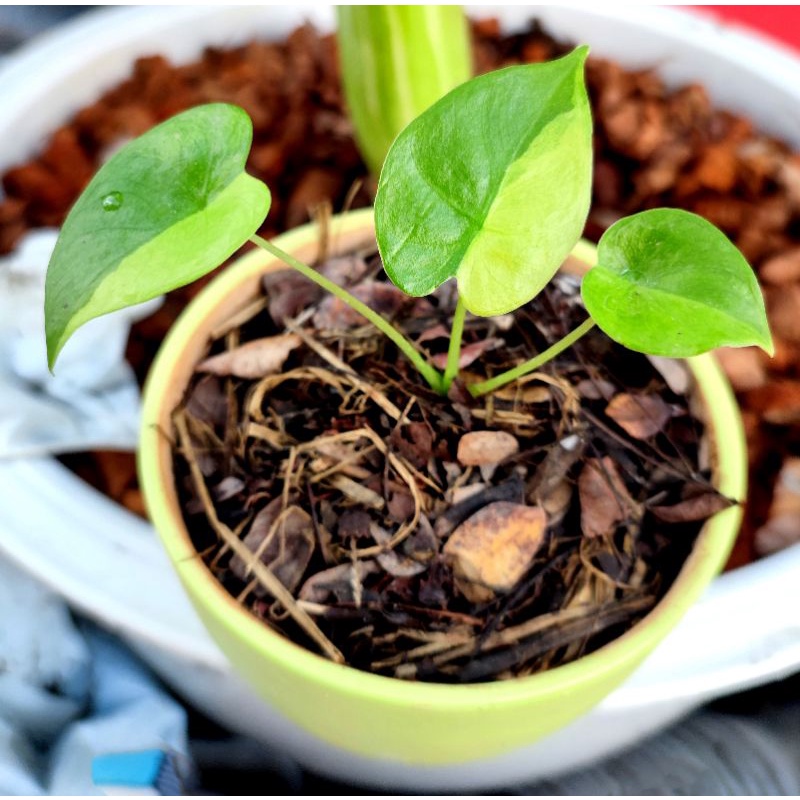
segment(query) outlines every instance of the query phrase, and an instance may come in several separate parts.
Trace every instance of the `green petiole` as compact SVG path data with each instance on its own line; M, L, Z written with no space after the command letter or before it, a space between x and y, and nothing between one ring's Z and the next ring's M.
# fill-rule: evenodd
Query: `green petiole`
M367 319L389 338L406 356L425 379L434 391L444 394L445 392L442 374L432 366L408 339L390 323L363 302L310 267L256 234L252 234L249 240L279 259L322 288L340 299Z
M453 317L446 367L443 374L436 370L403 334L366 304L312 268L258 235L250 236L251 241L344 302L367 319L388 337L409 359L435 392L446 395L458 373L466 308L460 296ZM573 344L594 326L595 322L590 317L572 332L546 350L514 368L492 378L468 387L471 394L477 397L497 389L535 370ZM573 251L573 255L591 263L594 259L594 246L581 240Z
M592 329L596 324L592 318L588 318L578 327L543 352L514 368L492 378L475 384L471 384L468 388L473 397L477 397L495 390L535 370L558 355Z
M449 390L454 380L458 373L466 308L459 296L453 319L448 350L448 354L446 366L443 378L443 393L446 394Z

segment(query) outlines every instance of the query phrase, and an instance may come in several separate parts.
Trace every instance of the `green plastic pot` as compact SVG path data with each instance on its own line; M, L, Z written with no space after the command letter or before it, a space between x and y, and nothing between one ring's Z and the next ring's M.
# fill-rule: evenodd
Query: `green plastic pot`
M261 275L284 265L260 250L242 257L201 292L180 317L161 348L145 389L139 463L140 477L150 517L201 619L232 664L273 707L320 739L358 755L418 765L456 764L503 754L536 741L582 715L618 686L672 629L722 567L737 535L742 507L734 506L708 520L674 585L648 617L620 638L575 662L538 675L496 683L467 685L438 685L408 682L366 673L334 663L281 637L236 603L216 581L194 549L181 514L174 483L169 436L172 411L180 401L196 364L204 355L210 333L259 294ZM709 355L688 360L711 433L715 482L721 493L741 501L746 492L746 452L741 420L732 392L714 359ZM334 219L329 242L334 252L343 253L374 238L371 211L361 211ZM318 248L318 229L312 224L279 237L279 246L305 260L313 260Z

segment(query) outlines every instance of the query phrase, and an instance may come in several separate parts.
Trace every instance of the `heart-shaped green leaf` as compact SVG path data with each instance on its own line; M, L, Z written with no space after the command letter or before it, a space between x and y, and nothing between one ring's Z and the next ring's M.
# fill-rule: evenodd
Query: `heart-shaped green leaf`
M655 209L621 219L605 233L598 246L597 265L584 276L581 295L591 316L609 336L632 350L669 357L689 357L718 347L758 345L771 355L773 348L762 295L754 273L742 255L723 233L702 217L676 209Z
M425 296L449 278L457 277L460 296L469 312L486 316L509 312L531 299L547 284L582 233L590 202L592 150L590 112L582 70L588 49L582 48L557 61L509 68L481 76L457 87L405 128L390 149L380 178L375 208L377 240L387 274L398 287L413 296Z
M194 280L218 266L233 253L259 228L269 210L270 196L267 186L243 172L252 139L252 122L242 109L225 103L197 107L164 122L122 149L98 171L67 217L48 267L45 297L46 337L50 368L71 334L89 319L150 299Z

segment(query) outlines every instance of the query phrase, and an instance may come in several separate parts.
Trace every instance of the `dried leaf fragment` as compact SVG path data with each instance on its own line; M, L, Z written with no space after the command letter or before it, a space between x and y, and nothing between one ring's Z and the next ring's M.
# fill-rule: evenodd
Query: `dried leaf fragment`
M375 573L380 569L374 560L360 560L353 563L344 563L313 574L305 582L297 595L300 600L318 603L329 603L335 601L342 603L353 602L358 588L366 577Z
M417 343L422 344L429 341L441 338L449 339L450 335L450 331L442 324L437 324L429 328L427 328L417 337Z
M497 594L509 592L525 574L544 539L547 520L544 510L538 506L528 506L499 500L484 507L454 530L443 549L445 557L452 567L459 588L466 597L474 602L490 600Z
M198 381L192 388L185 402L185 408L187 413L201 421L207 422L213 425L223 425L228 416L228 404L229 400L218 378L211 375L207 375Z
M428 424L421 422L407 422L395 427L390 435L390 442L397 452L418 468L424 467L433 455L433 448L436 437Z
M413 516L415 505L412 495L400 484L395 483L391 485L391 493L386 506L389 517L395 522L402 523Z
M497 464L519 451L519 443L513 435L504 431L475 431L463 435L458 442L457 458L460 463L466 466L480 466Z
M463 346L460 351L458 363L459 369L463 369L469 366L473 363L485 353L498 348L504 344L503 340L495 337L480 340ZM438 369L444 369L447 365L448 357L446 353L439 353L432 356L431 361Z
M427 565L394 550L387 550L377 555L376 559L382 568L388 573L396 577L409 577L420 574L427 569ZM392 540L392 534L374 523L369 527L373 537L378 544L386 545Z
M320 267L319 271L330 280L341 286L350 286L355 284L365 276L370 267L362 254L345 254L347 255L329 257Z
M666 424L672 416L672 408L658 395L619 393L606 407L605 413L631 436L636 439L642 440L650 438L661 432Z
M357 509L348 509L341 513L337 528L337 535L344 541L366 539L371 537L371 517L365 510Z
M352 295L383 316L391 319L396 316L408 299L406 295L393 285L373 280L367 280L354 287L351 291ZM314 327L318 330L343 330L368 324L366 318L339 298L329 294L322 301L312 319Z
M606 456L601 459L588 459L578 479L578 488L581 510L581 528L585 536L592 538L612 534L619 523L638 512L637 505L630 496L614 461L610 457Z
M307 568L315 547L313 523L308 513L298 506L290 506L281 512L282 500L278 496L257 514L243 542L253 555L253 561L259 560L266 565L288 590L293 591L299 584ZM250 577L250 566L238 555L231 560L230 570L244 581Z
M280 270L263 275L262 282L268 298L268 311L274 322L281 327L307 307L318 300L322 295L322 290L317 285L293 270Z
M248 379L257 379L277 373L281 370L290 352L302 344L301 338L295 334L281 334L251 341L230 350L206 359L198 365L196 371Z
M716 491L707 491L681 501L671 506L655 506L650 509L655 516L668 523L679 523L704 520L732 505L732 501Z

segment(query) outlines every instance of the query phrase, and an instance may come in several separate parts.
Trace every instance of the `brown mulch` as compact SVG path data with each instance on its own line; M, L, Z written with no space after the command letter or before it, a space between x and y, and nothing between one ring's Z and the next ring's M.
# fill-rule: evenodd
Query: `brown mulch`
M664 204L701 213L726 231L760 272L778 350L772 362L755 350L725 352L722 360L739 393L748 434L752 477L747 519L731 563L740 564L796 541L800 527L800 497L794 476L800 451L800 187L800 156L782 143L759 132L749 120L714 107L700 84L670 90L652 71L629 71L610 61L589 58L588 77L596 125L596 163L593 206L586 234L593 238L622 214ZM2 175L5 198L0 204L0 252L9 252L28 228L58 224L96 167L120 142L178 111L200 102L223 100L239 103L253 116L257 133L249 169L271 185L274 206L264 232L270 235L304 221L314 206L329 201L334 209L368 203L368 190L351 191L365 175L342 107L333 40L304 27L280 44L253 43L233 50L210 49L198 62L177 68L158 55L138 60L130 78L55 133L38 156ZM535 27L520 35L503 37L493 22L475 25L476 61L480 72L507 64L545 59L566 49ZM95 455L69 457L67 463L134 511L142 510L131 456ZM168 326L197 287L173 294L160 312L134 329L128 355L141 377Z
M265 277L266 298L247 304L249 320L221 333L200 365L176 415L175 475L193 545L224 587L270 626L335 660L372 672L400 678L463 683L527 675L572 661L619 636L651 610L672 583L706 518L731 503L709 484L708 449L702 445L702 424L691 415L689 398L672 390L646 357L623 349L596 329L550 365L488 396L474 400L462 385L454 385L447 400L433 393L395 346L363 318L291 270ZM510 369L534 349L541 351L585 320L577 279L561 275L538 299L509 316L467 319L461 364L478 379ZM456 295L447 284L429 298L409 298L385 280L378 256L360 254L323 263L321 270L387 316L438 363L446 354Z

